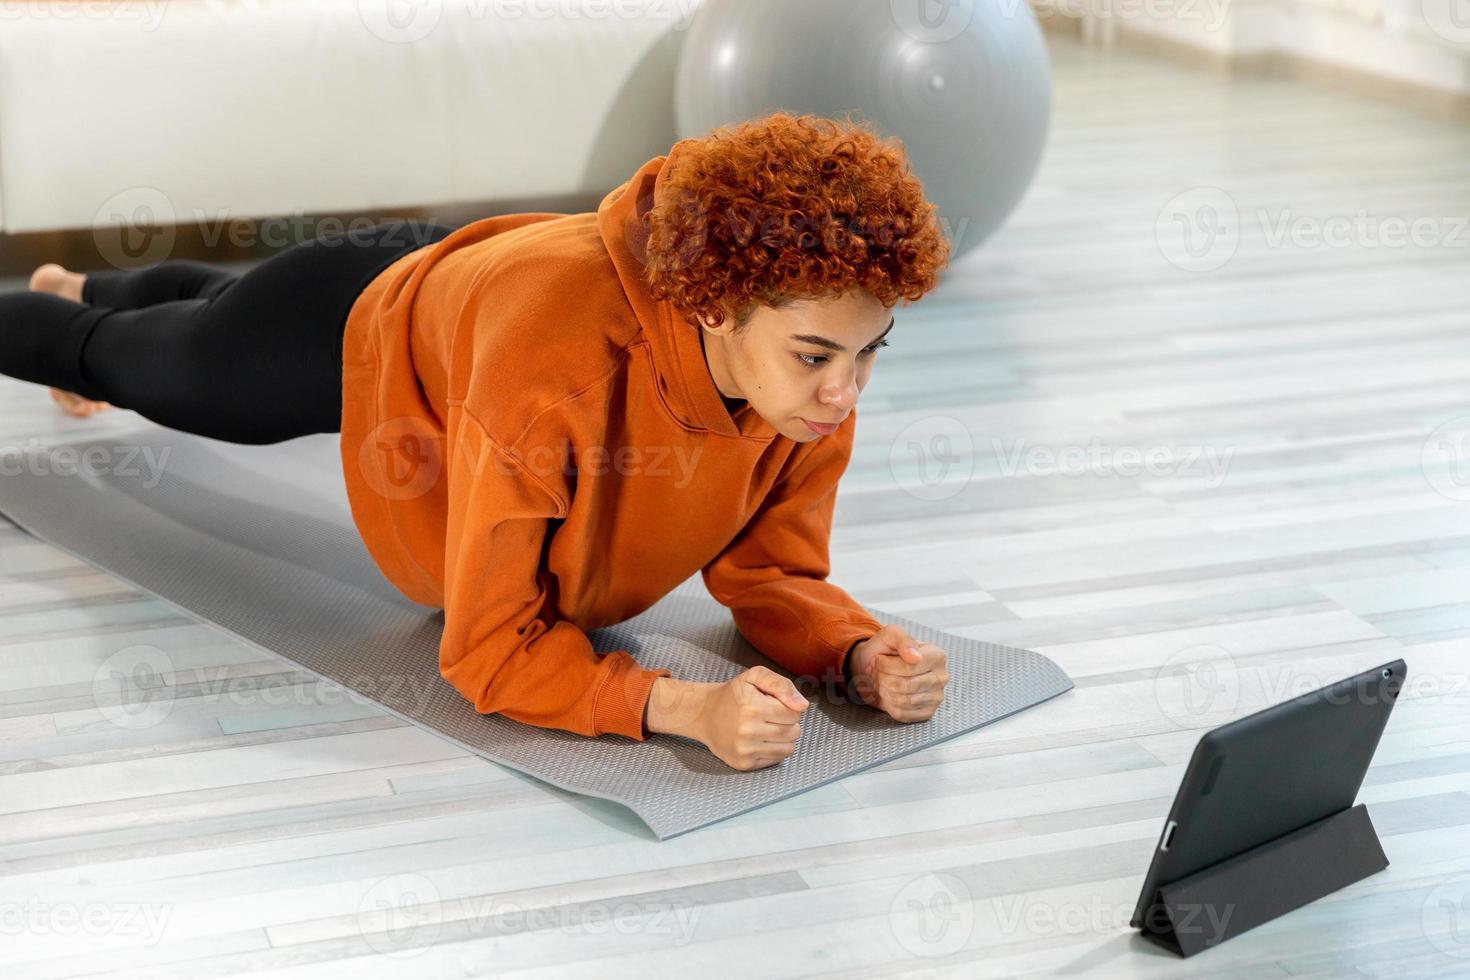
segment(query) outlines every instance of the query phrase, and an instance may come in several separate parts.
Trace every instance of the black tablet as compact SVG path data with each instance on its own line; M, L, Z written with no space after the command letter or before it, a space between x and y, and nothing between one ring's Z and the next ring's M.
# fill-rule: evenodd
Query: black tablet
M1406 674L1405 662L1399 659L1267 708L1206 732L1198 741L1167 818L1129 925L1142 929L1159 889L1352 807Z

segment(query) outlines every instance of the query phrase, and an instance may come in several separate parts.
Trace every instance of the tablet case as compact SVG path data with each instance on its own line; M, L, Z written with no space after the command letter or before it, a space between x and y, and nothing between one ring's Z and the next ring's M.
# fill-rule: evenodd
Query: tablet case
M1141 928L1144 937L1186 958L1385 869L1389 865L1364 804L1358 804L1158 888Z

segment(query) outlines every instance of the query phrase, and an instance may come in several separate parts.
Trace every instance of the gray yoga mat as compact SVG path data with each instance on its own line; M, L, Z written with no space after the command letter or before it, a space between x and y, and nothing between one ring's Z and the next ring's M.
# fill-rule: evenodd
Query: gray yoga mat
M641 743L618 736L590 738L481 714L437 673L437 650L444 614L406 599L377 570L350 518L335 435L310 436L270 446L235 445L146 423L86 438L40 440L0 450L0 512L31 534L104 569L163 600L349 689L475 753L572 792L613 800L632 809L662 840L785 798L987 725L1071 689L1073 681L1052 661L1034 652L968 639L868 606L878 621L901 623L917 637L947 649L951 677L941 709L926 723L902 724L865 705L829 703L810 688L797 753L777 765L749 772L732 770L697 742L658 734ZM634 619L588 634L599 653L626 648L645 667L669 667L678 678L721 682L758 663L777 668L739 635L727 610L708 597L697 574Z

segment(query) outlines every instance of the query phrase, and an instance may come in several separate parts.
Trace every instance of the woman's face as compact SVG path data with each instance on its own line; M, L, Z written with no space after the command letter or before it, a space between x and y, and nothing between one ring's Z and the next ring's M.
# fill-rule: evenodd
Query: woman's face
M725 399L743 399L779 433L801 443L821 438L806 422L841 424L852 412L879 356L876 350L893 323L892 312L861 288L852 288L837 298L803 299L781 309L759 304L744 328L737 330L731 317L718 328L704 327L704 350L713 380Z

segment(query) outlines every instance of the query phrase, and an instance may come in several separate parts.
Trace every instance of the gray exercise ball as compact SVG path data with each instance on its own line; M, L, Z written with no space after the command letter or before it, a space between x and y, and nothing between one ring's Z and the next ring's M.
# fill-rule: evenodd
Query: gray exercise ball
M757 118L778 110L840 119L845 113L870 121L881 136L900 138L928 199L938 206L951 246L951 259L981 243L999 227L1024 194L1039 164L1050 120L1050 68L1041 32L1027 0L805 0L702 0L679 53L675 99L676 124L680 138L697 138L720 126Z

